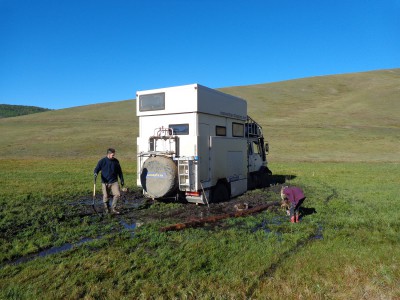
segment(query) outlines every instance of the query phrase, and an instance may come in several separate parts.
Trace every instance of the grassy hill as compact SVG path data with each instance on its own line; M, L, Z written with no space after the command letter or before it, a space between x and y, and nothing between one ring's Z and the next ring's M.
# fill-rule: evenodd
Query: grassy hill
M242 97L248 101L248 114L262 125L271 149L269 158L271 162L278 161L399 161L400 122L398 117L400 113L399 97L400 69L317 77L265 84L225 88L219 90ZM25 157L98 157L109 146L115 147L124 159L136 159L136 138L138 130L138 122L135 112L135 100L128 100L103 104L84 106L0 120L1 140L0 150L8 157L20 158Z
M131 100L118 102L76 107L54 111L45 112L33 115L29 115L16 118L0 120L1 138L2 142L0 149L7 152L7 156L17 158L34 158L55 157L68 158L72 157L79 158L103 155L106 149L111 146L115 147L119 152L129 156L137 157L134 152L136 143L135 138L137 134L138 122L135 114L135 102Z
M239 87L223 88L222 91L247 99L249 104L248 113L261 123L271 144L271 158L291 160L361 161L399 161L400 121L399 117L400 113L400 69L394 69L361 73L316 77L266 84Z
M5 104L0 104L0 118L14 117L17 116L32 114L47 111L49 111L49 109L32 106L13 105Z
M399 201L398 187L400 136L399 106L400 69L310 78L250 86L224 88L220 90L248 99L248 113L262 125L270 144L270 168L276 175L291 180L288 184L302 187L307 197L304 206L314 213L304 216L299 224L291 224L283 210L265 211L244 217L221 221L216 225L165 233L158 230L177 217L175 209L189 204L151 201L142 206L134 193L125 195L120 216L99 216L92 210L93 168L108 146L115 147L124 170L125 185L132 189L136 189L136 139L138 127L134 100L76 107L0 120L0 169L0 250L0 299L9 299L246 299L400 299L400 223L396 206ZM243 197L256 197L266 202L279 201L279 185L266 189L248 191ZM20 258L26 259L36 253L39 257L14 265L1 263ZM101 188L97 182L97 208L101 208ZM194 218L204 206L192 206ZM68 251L55 252L69 245L75 245ZM140 212L152 219L142 222ZM42 250L54 253L40 257ZM126 229L131 224L141 228ZM234 201L243 201L240 195Z

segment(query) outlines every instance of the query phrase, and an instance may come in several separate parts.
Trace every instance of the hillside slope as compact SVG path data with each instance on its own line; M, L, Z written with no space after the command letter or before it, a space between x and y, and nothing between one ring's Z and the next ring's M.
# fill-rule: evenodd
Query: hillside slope
M238 87L224 88L220 90L246 99L249 104L248 113L260 122L271 145L271 158L291 160L364 161L398 161L400 156L400 69L393 69L359 73L316 77L266 84Z
M125 153L127 158L131 156L135 158L136 142L135 138L137 134L138 122L135 111L135 102L131 100L76 107L7 119L0 119L0 138L2 142L0 148L5 153L2 157L25 158L63 158L68 159L88 157L98 157L105 154L105 150L109 147L114 147L118 150L118 154Z
M361 73L316 77L258 85L222 88L221 91L242 97L248 101L248 113L262 125L271 149L269 161L377 161L400 162L400 157L400 99L400 69L393 69ZM130 160L136 160L136 139L138 128L134 99L116 102L78 107L0 120L0 148L5 158L34 158L57 157L61 158L88 157L98 158L110 145L119 151L118 156Z

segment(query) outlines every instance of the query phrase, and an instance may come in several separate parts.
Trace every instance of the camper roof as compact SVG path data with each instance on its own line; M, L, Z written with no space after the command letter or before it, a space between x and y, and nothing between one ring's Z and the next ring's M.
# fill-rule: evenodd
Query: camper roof
M215 115L219 115L235 119L246 120L247 116L247 104L245 100L198 84L187 85L179 86L142 91L138 91L136 99L137 103L136 108L137 116L162 115L166 114L189 113L197 112Z

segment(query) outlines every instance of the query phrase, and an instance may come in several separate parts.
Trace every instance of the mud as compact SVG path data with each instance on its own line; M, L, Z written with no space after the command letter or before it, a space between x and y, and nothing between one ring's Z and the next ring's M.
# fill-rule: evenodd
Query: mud
M144 198L140 191L132 191L122 192L118 207L121 214L115 217L125 221L122 222L132 224L138 222L142 224L147 224L156 221L165 221L172 224L189 222L194 219L202 219L215 216L238 213L239 208L245 207L244 211L253 209L274 202L279 201L280 185L274 185L254 192L249 192L225 202L211 203L207 206L184 202L179 202L174 199L169 201L165 200L161 201ZM91 214L95 215L92 205L92 200L86 199L81 199L71 203L72 205L81 207L81 214ZM103 215L103 205L101 195L95 198L95 211ZM280 208L274 204L267 208L270 211L278 211ZM164 204L174 204L169 206Z
M248 192L238 197L232 199L226 202L214 203L207 205L198 205L191 203L178 202L174 200L168 201L160 201L144 198L140 191L122 191L119 207L121 214L111 216L118 219L120 226L119 230L127 230L134 239L136 229L144 224L148 224L157 221L162 221L171 225L179 223L184 224L192 222L196 223L199 220L211 220L215 219L214 228L222 226L219 221L226 218L220 218L224 216L232 217L257 213L265 209L276 213L275 217L268 221L264 220L252 230L252 233L262 229L268 236L276 235L280 238L282 233L271 230L270 226L279 225L288 221L287 217L277 213L282 210L277 204L280 199L280 194L281 184L274 184L253 192ZM107 218L103 210L102 196L99 195L95 198L93 210L93 199L90 197L81 197L72 201L69 203L80 216L90 216L97 217L100 222L107 222ZM73 249L93 240L100 239L101 235L96 238L84 238L75 243L68 243L58 247L54 247L0 264L0 268L6 265L16 265L27 262L40 257L44 257ZM299 243L295 248L301 247L309 241L323 239L323 227L319 226L317 232L306 240ZM267 277L274 273L280 262L279 260L266 271L261 277ZM303 208L302 215L306 215L316 213L315 209ZM287 257L291 255L294 250L292 249L283 255Z

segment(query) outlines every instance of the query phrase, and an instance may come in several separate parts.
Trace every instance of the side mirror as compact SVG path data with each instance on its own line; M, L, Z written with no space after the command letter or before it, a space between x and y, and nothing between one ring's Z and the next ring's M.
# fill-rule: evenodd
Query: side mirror
M269 152L269 146L268 142L266 143L265 144L265 151L267 155Z

